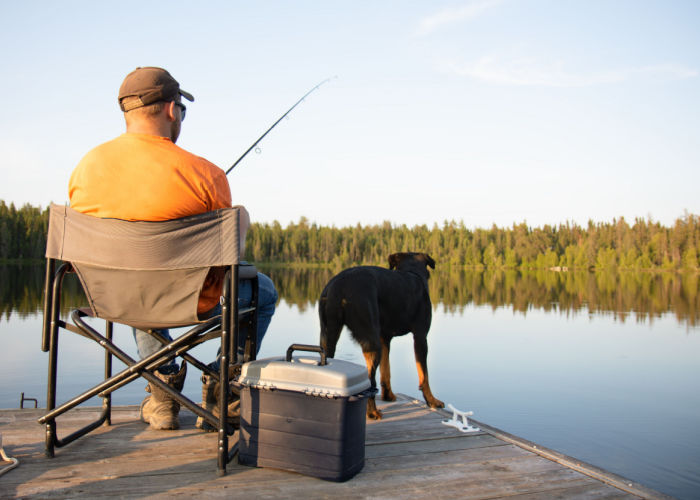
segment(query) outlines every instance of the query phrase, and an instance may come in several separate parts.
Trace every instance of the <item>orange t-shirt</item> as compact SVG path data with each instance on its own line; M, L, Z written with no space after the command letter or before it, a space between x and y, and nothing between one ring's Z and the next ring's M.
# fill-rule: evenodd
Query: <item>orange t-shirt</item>
M71 207L79 212L98 217L128 220L155 221L169 220L232 206L230 188L224 171L208 161L184 150L167 138L144 134L126 133L91 150L80 162L73 172L69 182L69 195ZM208 279L200 296L198 313L206 312L217 304L221 291L221 281Z

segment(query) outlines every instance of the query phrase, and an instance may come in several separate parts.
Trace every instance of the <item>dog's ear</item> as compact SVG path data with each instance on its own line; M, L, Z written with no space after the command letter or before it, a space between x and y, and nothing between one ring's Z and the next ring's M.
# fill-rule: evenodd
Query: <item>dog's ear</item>
M426 262L426 263L430 268L435 269L435 262L433 258L427 254L422 254L425 256Z
M401 260L401 255L403 254L398 253L394 253L389 256L389 269L396 269Z

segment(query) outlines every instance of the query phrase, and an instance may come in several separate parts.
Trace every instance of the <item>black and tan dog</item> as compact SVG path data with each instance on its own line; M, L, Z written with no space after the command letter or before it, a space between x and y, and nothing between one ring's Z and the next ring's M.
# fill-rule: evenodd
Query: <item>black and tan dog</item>
M431 323L431 304L428 288L429 273L427 266L435 269L435 262L429 255L422 253L396 253L389 256L389 269L373 266L363 266L346 269L331 279L322 292L319 303L319 311L321 328L320 343L328 357L334 357L337 342L344 324L351 332L353 337L361 346L366 361L372 388L376 389L376 371L379 364L381 375L382 399L393 402L396 398L391 389L389 355L391 338L413 332L414 348L420 388L429 407L444 407L444 403L433 396L429 386L427 366L427 336ZM379 420L382 416L372 396L368 403L367 416Z

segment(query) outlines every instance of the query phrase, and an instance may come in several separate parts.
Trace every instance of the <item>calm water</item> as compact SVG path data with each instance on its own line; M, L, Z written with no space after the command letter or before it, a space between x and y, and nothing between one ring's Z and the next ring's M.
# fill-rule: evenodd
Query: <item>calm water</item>
M429 371L435 396L463 410L472 410L476 419L680 498L700 498L700 342L700 296L697 276L639 274L601 275L587 273L443 272L433 273L430 292L436 309L429 338ZM46 354L40 351L41 267L0 266L0 380L0 408L18 408L21 392L45 405ZM317 296L333 272L325 270L269 271L278 286L281 300L259 357L282 355L290 343L318 343ZM99 381L102 355L90 342L72 334L62 336L59 374L66 390L58 395L60 401ZM410 334L392 342L392 382L394 390L419 397ZM115 404L137 404L144 397L143 384L132 384L114 393ZM338 356L364 365L360 350L344 332L338 348ZM199 401L201 387L195 370L184 387L189 396ZM115 336L135 358L135 350L127 329L118 329ZM66 300L77 305L83 301L76 285L68 288ZM213 357L214 346L199 346L203 358Z

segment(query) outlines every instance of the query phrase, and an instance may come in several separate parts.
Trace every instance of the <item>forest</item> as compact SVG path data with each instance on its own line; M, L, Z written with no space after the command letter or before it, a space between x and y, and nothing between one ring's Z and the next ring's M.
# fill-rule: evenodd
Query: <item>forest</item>
M400 251L419 251L429 253L440 266L459 267L474 269L625 270L674 270L697 271L699 267L698 250L700 246L700 217L686 212L669 227L650 219L637 218L630 223L622 217L608 222L589 222L584 226L571 222L532 228L524 221L508 227L468 228L463 222L447 221L432 226L420 225L410 227L387 222L377 225L360 225L340 228L316 225L304 217L283 227L279 222L252 224L246 240L246 259L254 263L321 266L336 269L359 264L386 265L388 255ZM48 208L35 207L27 204L19 208L0 200L0 260L7 261L43 258L48 224Z

